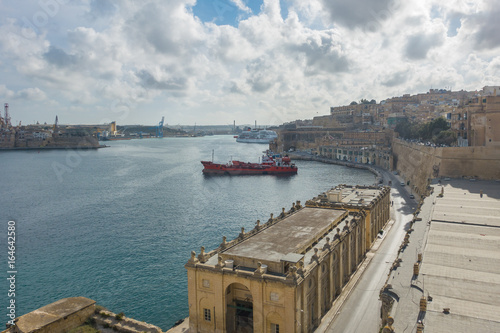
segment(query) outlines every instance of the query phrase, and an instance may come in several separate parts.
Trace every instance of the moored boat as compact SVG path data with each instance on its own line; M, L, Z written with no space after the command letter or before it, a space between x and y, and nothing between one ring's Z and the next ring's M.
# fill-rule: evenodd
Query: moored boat
M267 144L277 138L277 133L274 131L262 129L253 129L247 128L236 137L236 142L247 143L260 143Z
M205 174L234 175L287 175L296 174L298 170L295 164L291 162L290 158L287 156L282 157L278 155L268 154L263 156L262 163L255 163L236 161L231 161L225 164L214 163L211 161L201 161L204 167L203 172Z

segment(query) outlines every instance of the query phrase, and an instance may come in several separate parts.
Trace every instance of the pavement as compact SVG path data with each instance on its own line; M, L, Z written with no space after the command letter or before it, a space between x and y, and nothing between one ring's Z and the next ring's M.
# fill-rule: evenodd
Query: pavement
M390 314L394 319L393 329L397 332L416 332L419 323L426 332L500 332L500 227L500 183L493 181L474 181L458 179L451 179L432 185L434 193L425 199L415 222L413 223L408 245L400 252L401 266L391 271L388 282L391 286L385 292L393 296L394 301ZM418 253L422 254L418 274L414 275L413 266L418 260ZM425 311L421 310L420 303L422 298L426 300Z
M341 332L358 333L379 332L381 322L380 315L381 302L379 298L379 294L386 281L391 266L397 256L399 247L404 238L406 232L410 227L410 221L414 218L413 214L418 205L416 200L410 199L410 195L407 191L409 187L400 185L401 180L398 176L385 170L372 166L378 172L384 183L392 182L391 197L393 204L391 208L391 221L386 225L383 238L376 241L366 256L365 260L359 267L357 271L343 291L340 297L336 299L331 310L324 316L320 325L315 332Z
M188 333L189 331L189 317L188 317L184 319L184 320L181 324L174 327L165 332L167 333Z
M355 273L351 278L348 283L343 289L341 294L336 299L332 305L331 309L322 317L321 323L318 327L314 332L319 333L328 332L329 326L336 318L345 302L349 297L351 293L357 285L359 280L374 257L375 254L379 248L394 224L394 220L390 220L385 226L383 236L376 239L371 249L366 255L365 259L358 267Z

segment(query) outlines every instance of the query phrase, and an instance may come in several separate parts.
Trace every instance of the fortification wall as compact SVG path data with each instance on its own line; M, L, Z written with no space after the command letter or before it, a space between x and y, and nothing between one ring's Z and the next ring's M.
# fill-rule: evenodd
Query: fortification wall
M398 171L405 182L410 181L408 185L412 187L417 193L421 194L425 193L429 178L434 178L438 176L440 165L440 154L437 150L443 148L435 148L408 143L398 140L394 140L392 148L393 150L393 158L394 164L393 169Z
M424 146L399 140L394 140L393 144L394 170L397 170L405 181L420 194L425 193L428 181L428 179L439 177L493 179L500 179L500 147L494 146L464 147L434 147Z
M458 147L442 148L441 159L440 176L456 178L462 177L485 179L500 179L500 146L478 146L474 147Z

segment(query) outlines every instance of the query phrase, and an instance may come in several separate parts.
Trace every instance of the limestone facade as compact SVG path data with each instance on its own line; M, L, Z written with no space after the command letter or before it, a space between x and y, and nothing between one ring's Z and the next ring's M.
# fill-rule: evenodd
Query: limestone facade
M372 230L378 230L382 209L370 199L370 203L348 210L332 205L314 202L315 207L304 207L298 202L288 211L283 210L277 218L272 217L263 225L258 220L254 229L247 233L243 228L238 238L228 242L225 237L218 248L208 253L202 248L199 256L193 251L190 259L185 266L188 274L188 292L190 332L312 332L317 326L365 256L372 238ZM378 192L377 201L380 205L390 189L371 189ZM371 228L370 223L377 223L376 227ZM389 211L389 201L385 200L386 206ZM369 225L370 233L366 230Z
M470 146L500 146L500 131L498 131L500 124L500 96L480 96L471 102L468 106L470 117Z
M366 216L365 223L366 240L365 248L369 249L372 245L380 231L390 219L390 188L385 186L380 188L369 186L361 186L339 185L322 195L306 202L306 207L317 207L335 209L343 209L352 212L365 212Z
M487 146L461 147L434 147L424 146L401 140L395 139L392 147L394 167L407 184L413 188L418 194L423 195L426 193L428 184L430 179L438 177L464 178L494 179L492 180L500 179L500 146L491 145Z

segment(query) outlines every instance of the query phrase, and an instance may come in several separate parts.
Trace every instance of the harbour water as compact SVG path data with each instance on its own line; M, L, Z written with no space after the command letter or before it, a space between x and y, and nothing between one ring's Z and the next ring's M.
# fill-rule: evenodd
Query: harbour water
M211 250L219 245L224 234L229 241L237 236L241 228L252 229L257 219L267 221L270 213L278 214L283 206L288 210L296 200L304 201L338 184L373 184L376 178L368 171L307 161L297 161L299 172L293 176L203 176L200 160L211 160L213 149L215 162L226 162L232 159L256 163L267 145L236 143L232 136L210 136L195 138L165 138L106 142L110 147L97 150L69 150L0 152L0 168L2 175L0 190L0 219L3 225L0 240L2 271L0 304L4 310L8 306L7 261L7 222L12 219L16 224L16 316L21 315L65 297L84 296L113 311L168 329L178 320L188 316L186 272L183 266L189 258L192 249L199 253L201 245ZM0 313L6 323L9 318Z

